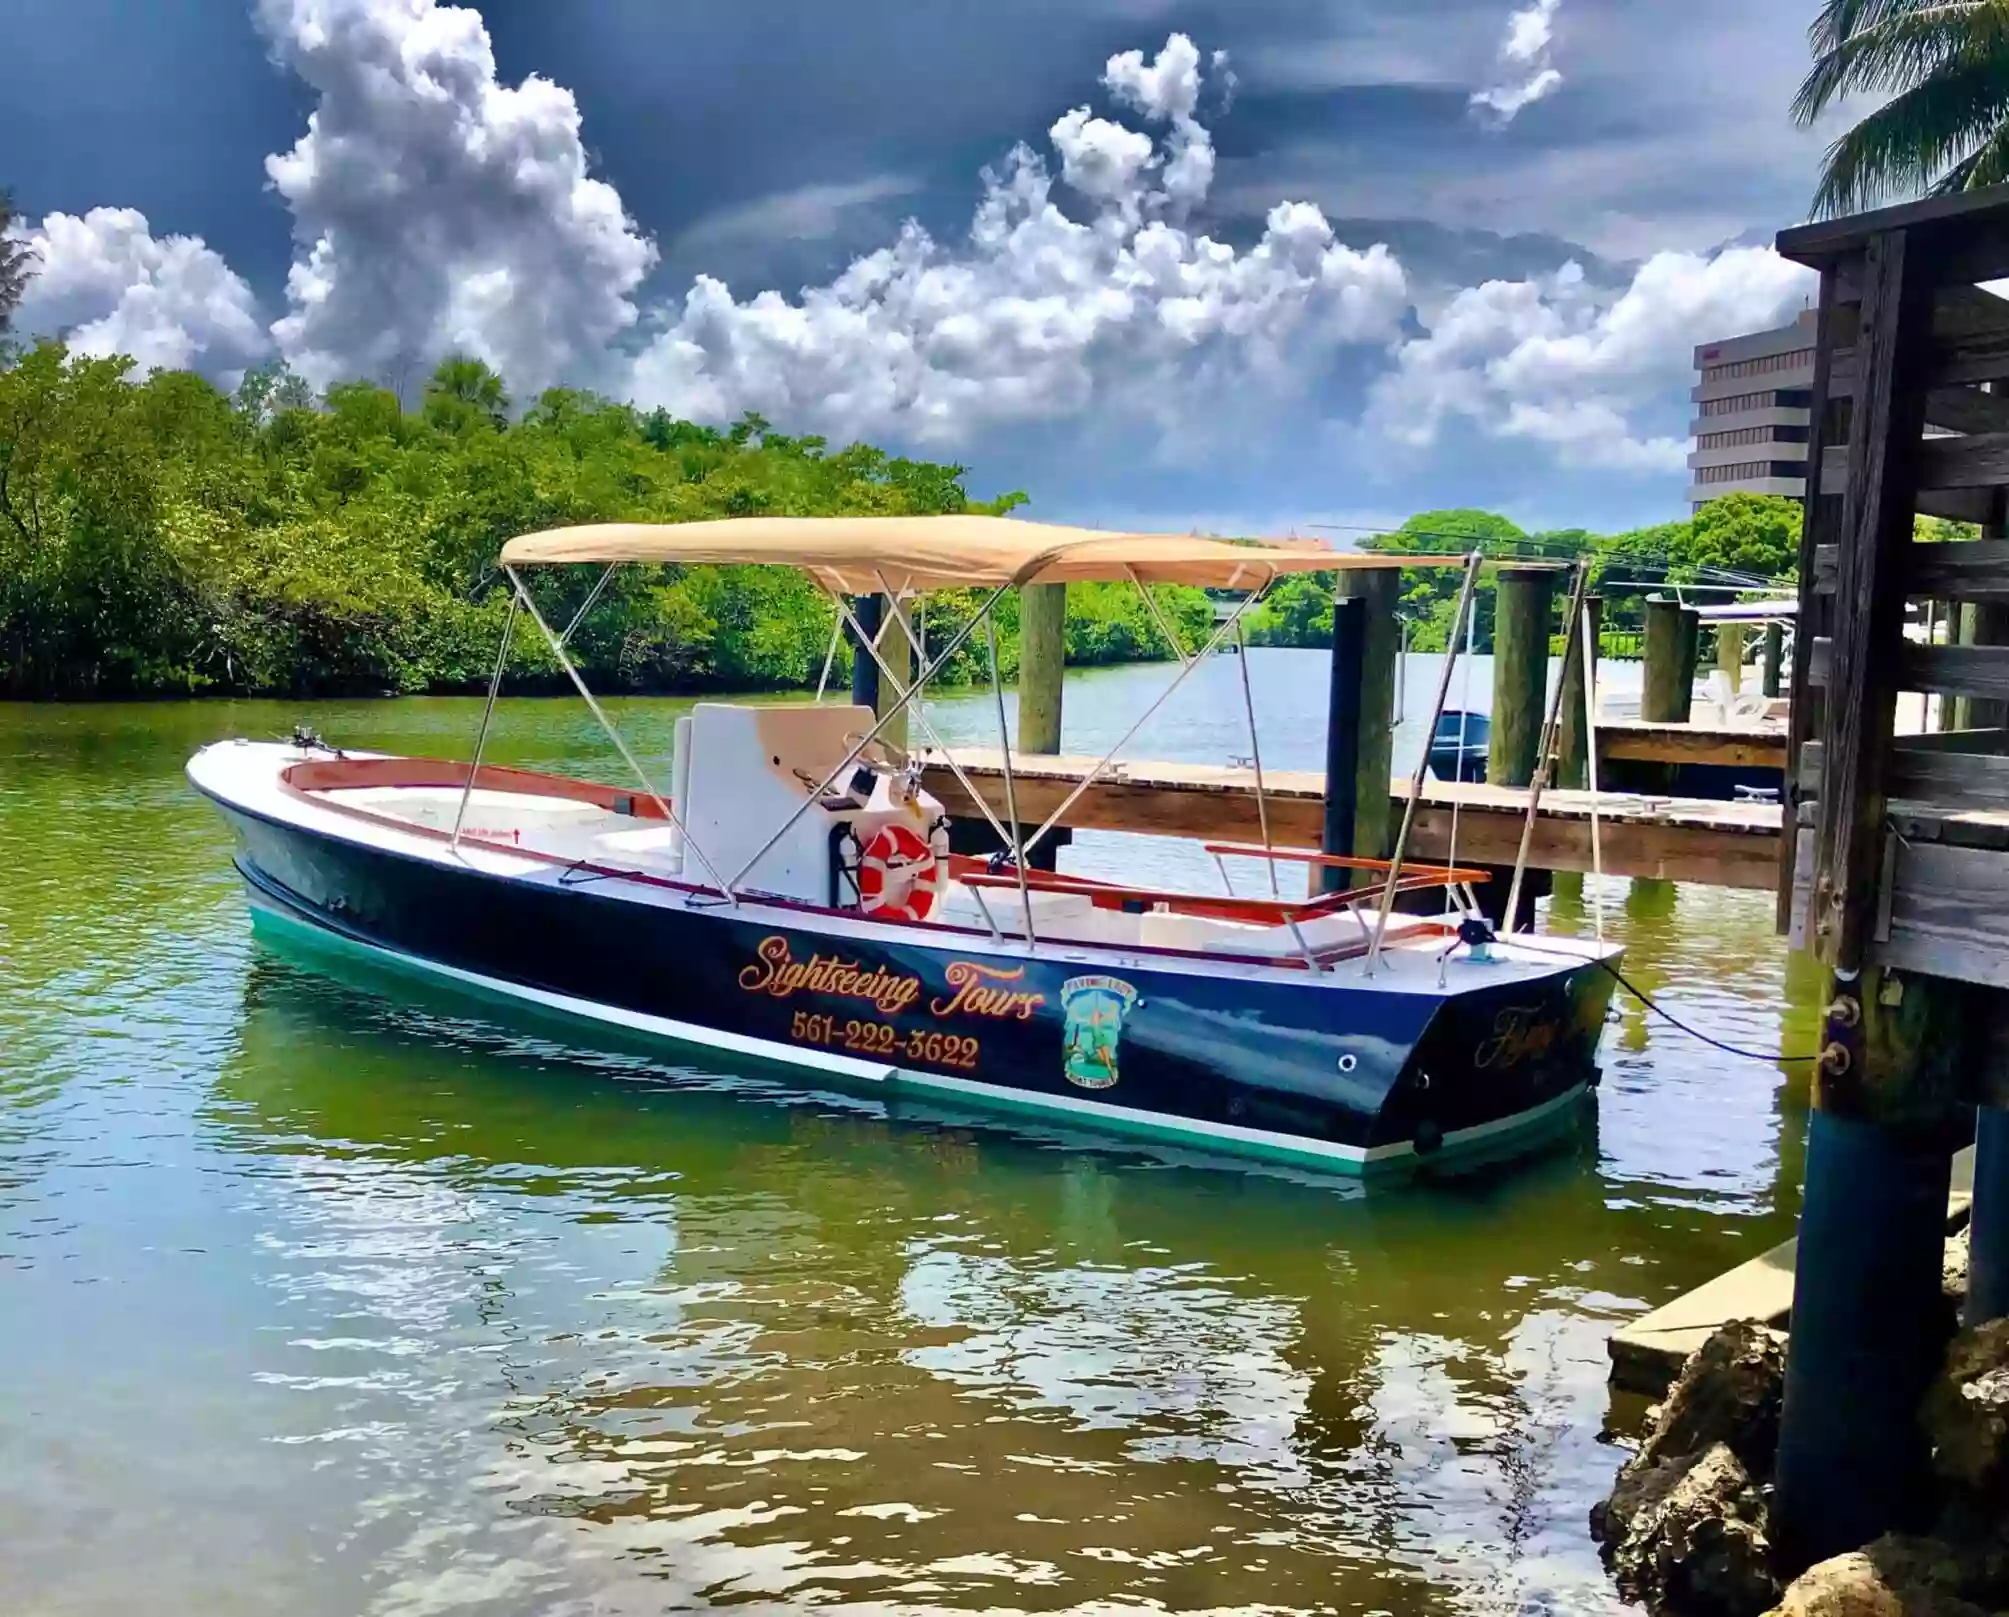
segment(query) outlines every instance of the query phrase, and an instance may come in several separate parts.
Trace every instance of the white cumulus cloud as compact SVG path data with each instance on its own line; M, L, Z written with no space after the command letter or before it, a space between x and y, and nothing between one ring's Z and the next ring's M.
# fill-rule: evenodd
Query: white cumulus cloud
M153 236L146 216L131 208L95 207L80 216L53 211L35 228L21 233L37 259L16 319L16 330L26 335L62 336L74 351L90 355L130 354L142 371L195 367L232 387L241 371L270 349L250 287L198 238L183 235Z
M1466 417L1491 436L1546 444L1568 463L1644 471L1673 471L1685 464L1686 439L1640 434L1632 425L1642 414L1680 394L1697 341L1779 324L1801 308L1813 284L1810 273L1766 248L1732 247L1712 255L1666 252L1650 257L1617 299L1600 299L1573 263L1549 278L1490 282L1455 293L1437 314L1428 333L1402 345L1394 366L1371 390L1368 420L1382 435L1418 449L1433 445L1448 417Z
M892 245L860 258L831 283L790 298L771 290L740 301L722 281L702 276L635 362L630 389L639 402L710 420L753 411L841 436L884 434L930 443L962 443L987 426L1071 416L1099 404L1178 426L1310 383L1336 347L1394 343L1409 299L1402 268L1385 247L1343 245L1314 205L1279 203L1255 244L1241 250L1183 227L1184 210L1204 198L1212 173L1212 144L1193 118L1203 86L1199 53L1188 38L1174 34L1152 63L1137 51L1110 58L1103 80L1120 102L1169 129L1163 141L1080 107L1062 116L1049 131L1061 173L1023 144L989 172L966 240L945 244L911 221ZM1056 186L1073 191L1080 219L1059 205Z
M1470 105L1503 125L1512 120L1521 110L1559 89L1564 77L1550 62L1554 22L1561 0L1532 0L1531 4L1511 14L1497 55L1498 82L1470 95Z
M287 281L289 311L272 329L290 364L318 385L354 374L400 379L453 348L484 358L525 396L594 362L637 315L631 295L655 261L655 247L630 221L615 188L588 175L579 111L570 91L534 75L514 87L499 82L488 35L477 11L426 0L259 0L258 17L279 58L319 95L306 133L290 151L267 158L269 178L292 209L298 252Z

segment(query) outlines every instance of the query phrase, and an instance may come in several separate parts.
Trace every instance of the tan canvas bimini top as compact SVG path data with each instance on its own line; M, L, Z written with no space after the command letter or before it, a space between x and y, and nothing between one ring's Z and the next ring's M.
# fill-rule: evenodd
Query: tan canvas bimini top
M851 594L1029 583L1138 580L1230 589L1256 589L1281 574L1351 569L1463 564L1460 556L1401 556L1337 552L1309 542L1238 543L1190 536L1120 534L983 515L807 518L754 517L676 524L598 524L546 531L511 539L499 555L503 566L625 562L789 565L809 572L830 589Z

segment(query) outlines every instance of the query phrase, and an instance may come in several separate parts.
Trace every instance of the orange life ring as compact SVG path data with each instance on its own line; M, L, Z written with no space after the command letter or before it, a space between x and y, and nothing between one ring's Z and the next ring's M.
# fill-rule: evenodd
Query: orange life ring
M862 911L873 916L912 921L925 920L935 906L943 878L943 865L930 841L908 825L896 822L883 826L863 848L858 871L858 887Z

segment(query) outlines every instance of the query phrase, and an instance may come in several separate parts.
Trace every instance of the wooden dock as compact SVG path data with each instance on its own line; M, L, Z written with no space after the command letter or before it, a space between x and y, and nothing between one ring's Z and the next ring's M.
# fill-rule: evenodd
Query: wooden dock
M1778 878L1781 810L1777 804L1731 802L1607 791L1598 794L1603 869L1610 874L1771 891ZM1060 822L1075 830L1118 831L1257 843L1262 836L1252 769L1154 762L1115 763L1081 796ZM1517 855L1529 795L1524 788L1428 781L1412 838L1412 857L1432 862L1450 857L1454 814L1459 862L1511 867ZM1588 873L1592 868L1590 793L1551 788L1542 798L1530 855L1533 868ZM1279 847L1319 847L1325 778L1315 771L1265 771L1271 835ZM1020 821L1038 825L1054 812L1097 759L1066 756L1027 757L1013 754ZM957 748L953 756L996 816L1006 816L1001 756L995 750ZM954 817L977 817L980 811L939 754L922 754L930 760L924 783ZM1397 819L1409 782L1389 783Z

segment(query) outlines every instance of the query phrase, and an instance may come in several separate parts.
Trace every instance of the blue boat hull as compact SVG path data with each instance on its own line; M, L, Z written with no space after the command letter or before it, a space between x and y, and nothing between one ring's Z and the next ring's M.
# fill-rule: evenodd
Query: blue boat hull
M979 936L919 939L910 927L818 929L815 915L637 902L617 879L523 881L274 819L219 800L238 842L238 867L267 919L353 951L477 991L625 1028L891 1086L917 1088L1010 1110L1042 1112L1120 1133L1355 1173L1501 1142L1565 1118L1590 1081L1612 979L1592 961L1449 997L1293 973L1243 975L1123 959L1119 969L1078 952L1000 953Z

